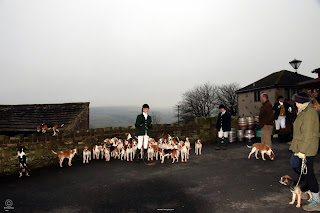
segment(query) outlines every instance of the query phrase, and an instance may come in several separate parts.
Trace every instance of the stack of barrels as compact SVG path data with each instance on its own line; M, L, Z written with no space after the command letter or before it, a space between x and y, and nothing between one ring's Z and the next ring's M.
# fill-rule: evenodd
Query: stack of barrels
M229 142L231 143L236 141L236 132L235 128L231 128L231 131L229 133Z
M259 124L259 116L254 116L256 117L247 117L239 118L238 122L240 130L237 130L237 137L238 141L243 141L245 138L246 142L253 142L255 135L254 131L255 127Z

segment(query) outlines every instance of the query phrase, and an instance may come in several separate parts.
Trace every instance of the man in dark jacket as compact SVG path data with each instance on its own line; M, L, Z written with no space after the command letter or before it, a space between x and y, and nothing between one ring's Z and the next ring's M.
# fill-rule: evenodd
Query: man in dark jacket
M260 110L259 117L259 126L261 129L261 143L263 143L267 145L271 148L272 148L271 134L272 134L273 126L273 110L272 105L268 99L268 95L266 93L262 93L260 99L262 103L262 106Z
M279 96L278 98L278 102L275 103L273 107L274 113L274 117L276 129L276 132L275 132L277 135L280 129L285 129L286 127L286 118L288 115L288 114L292 112L292 107L289 103L285 102L283 96Z
M220 105L219 108L220 112L218 115L217 123L216 124L216 128L218 132L218 140L216 148L216 150L220 150L221 144L224 144L223 149L225 150L227 149L227 145L229 141L228 136L230 130L231 132L231 114L226 110L224 105Z
M144 104L142 107L142 114L140 114L137 116L135 125L136 129L136 135L138 138L138 149L136 153L135 160L137 162L139 161L138 157L141 152L142 148L142 144L143 145L144 151L144 157L146 160L147 156L147 151L149 138L150 132L151 127L152 129L152 120L150 115L148 115L149 110L149 106L148 104Z

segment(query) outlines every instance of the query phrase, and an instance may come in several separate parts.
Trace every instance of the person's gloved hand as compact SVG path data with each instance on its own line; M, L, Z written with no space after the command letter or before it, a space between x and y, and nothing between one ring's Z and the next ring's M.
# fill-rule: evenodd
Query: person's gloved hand
M305 154L304 154L300 152L296 154L298 155L297 156L301 159L304 159L305 158Z
M289 106L288 110L291 114L292 111L292 108L290 107Z

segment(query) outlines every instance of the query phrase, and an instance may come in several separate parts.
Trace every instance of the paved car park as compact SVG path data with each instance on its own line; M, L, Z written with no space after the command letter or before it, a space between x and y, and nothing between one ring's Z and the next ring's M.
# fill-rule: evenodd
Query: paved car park
M203 152L201 156L196 156L192 148L189 162L171 164L171 160L167 159L163 165L158 160L154 166L147 166L142 162L138 163L115 160L109 162L93 160L88 164L84 164L80 161L74 161L72 167L68 167L65 160L63 168L58 167L58 158L56 166L31 172L31 176L18 179L18 174L14 176L1 178L1 195L3 205L8 198L12 201L14 209L8 212L155 212L221 212L225 213L244 212L293 212L304 212L289 203L291 199L291 194L289 188L279 184L280 177L287 174L298 179L289 166L289 162L291 154L288 144L274 142L273 149L276 155L274 161L261 159L257 160L252 155L250 160L246 159L250 150L245 143L230 143L228 150L215 150L213 145L203 144ZM315 173L319 178L320 170L319 156L317 156L315 162ZM302 204L306 204L307 200L303 200Z

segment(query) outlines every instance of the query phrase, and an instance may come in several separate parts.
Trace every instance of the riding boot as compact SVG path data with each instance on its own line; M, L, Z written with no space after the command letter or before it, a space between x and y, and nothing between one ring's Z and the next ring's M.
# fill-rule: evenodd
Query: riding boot
M148 157L147 156L147 149L144 149L144 155L143 156L145 161L147 161Z
M224 142L223 145L223 150L226 150L229 142L229 138L224 138L223 141Z
M218 138L217 144L215 149L218 150L220 150L222 139L223 138Z
M141 149L137 149L135 155L135 162L138 163L139 163L139 155L141 151Z

